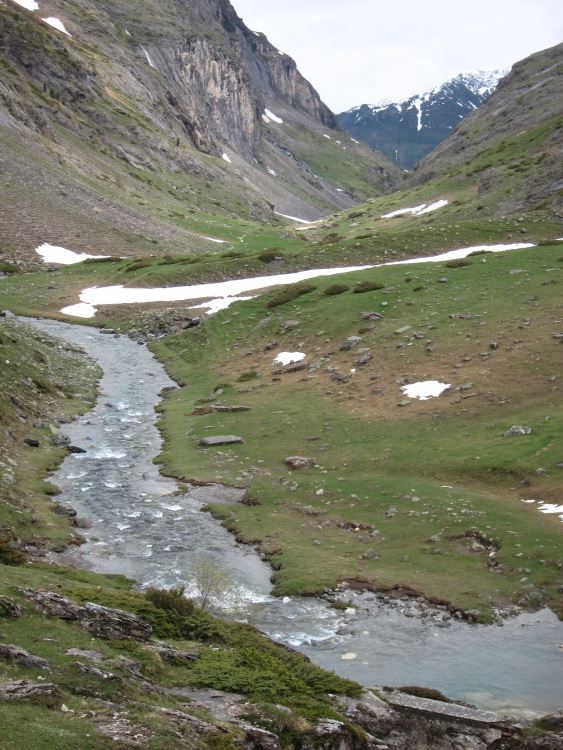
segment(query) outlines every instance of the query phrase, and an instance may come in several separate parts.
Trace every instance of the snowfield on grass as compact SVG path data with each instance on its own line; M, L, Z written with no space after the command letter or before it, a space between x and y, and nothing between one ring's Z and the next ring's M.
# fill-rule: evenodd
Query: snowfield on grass
M39 9L38 3L33 0L12 0L17 4L26 9L30 11L34 11Z
M47 243L36 248L35 252L40 255L45 263L50 263L64 265L71 265L83 262L88 259L103 259L111 256L100 256L83 253L77 253L62 247L54 246Z
M448 199L442 199L428 205L424 203L416 207L400 209L387 213L380 218L387 219L407 214L410 214L414 216L420 216L437 210L449 204Z
M291 215L286 215L277 211L274 211L275 214L279 216L287 219L293 221L303 224L311 224L315 222L313 222L296 217L290 216Z
M55 17L50 17L42 19L45 23L59 31L70 37L71 35L66 29L62 21Z
M226 296L228 297L218 298L201 303L193 306L196 309L204 309L208 315L212 315L222 310L227 309L236 302L246 301L253 298L249 296Z
M280 352L273 361L273 365L280 365L285 366L296 363L300 362L306 358L306 354L301 352Z
M516 243L512 244L483 245L449 251L435 256L396 261L372 265L318 269L279 275L237 279L229 281L176 287L148 288L126 288L122 286L96 287L85 289L80 295L80 303L63 308L60 312L74 317L91 318L96 314L96 306L103 305L134 304L142 304L158 302L172 302L192 300L220 299L238 297L247 292L255 292L275 286L293 284L306 280L390 266L441 262L466 257L476 251L498 252L536 247L531 243Z
M451 384L447 384L436 381L422 381L413 384L409 384L402 387L401 390L408 398L412 398L420 400L427 400L431 398L439 397L442 393L451 387Z

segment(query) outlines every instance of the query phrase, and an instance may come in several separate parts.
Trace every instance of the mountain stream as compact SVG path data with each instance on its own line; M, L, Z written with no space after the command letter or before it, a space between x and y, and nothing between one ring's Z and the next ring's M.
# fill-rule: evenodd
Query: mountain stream
M321 599L271 597L270 569L250 547L241 545L201 507L217 493L233 492L223 487L192 487L183 495L175 481L162 476L153 461L161 449L161 439L155 425L155 409L163 388L175 385L147 349L123 336L106 335L92 328L53 321L28 321L47 333L83 348L103 369L100 394L92 411L63 428L73 444L85 449L85 454L69 454L51 479L61 489L60 502L71 507L92 523L92 528L83 532L88 542L79 549L66 554L66 561L104 573L120 573L136 580L140 586L171 586L183 583L190 592L189 570L203 555L230 572L236 584L236 603L225 601L225 614L251 623L271 637L299 649L319 665L367 685L424 685L485 708L517 713L554 711L563 705L563 625L549 609L504 620L504 625L472 625L454 619L444 622L439 611L425 621L369 593L349 592L356 612L337 610Z

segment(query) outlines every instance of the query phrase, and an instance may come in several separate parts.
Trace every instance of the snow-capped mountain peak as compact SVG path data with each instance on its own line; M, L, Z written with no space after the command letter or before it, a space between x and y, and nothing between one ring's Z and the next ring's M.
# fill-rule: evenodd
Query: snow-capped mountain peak
M341 126L357 139L381 151L404 168L410 169L451 133L465 116L478 108L493 91L507 71L499 70L488 71L476 70L463 73L424 93L415 95L402 102L381 101L373 105L366 104L353 108L338 116Z

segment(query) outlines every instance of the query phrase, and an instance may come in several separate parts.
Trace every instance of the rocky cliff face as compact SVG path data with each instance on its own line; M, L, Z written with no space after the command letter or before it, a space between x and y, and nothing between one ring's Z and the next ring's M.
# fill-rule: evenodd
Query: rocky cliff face
M22 227L14 232L12 211L0 206L0 237L20 250L49 239L57 245L66 242L82 249L142 250L157 242L168 252L193 247L194 234L172 218L186 214L186 201L192 211L275 221L273 211L312 220L384 189L398 176L392 165L334 130L337 121L312 86L301 76L294 61L274 48L264 35L248 30L227 0L145 0L141 9L131 0L107 2L56 0L31 12L14 0L0 0L0 141L10 203L21 207ZM47 14L59 19L67 34L43 22ZM263 117L266 109L276 114L274 119ZM333 133L332 144L323 136Z
M474 73L462 74L426 93L414 96L405 101L396 103L384 102L378 105L361 105L338 115L338 123L355 138L380 151L402 168L411 169L443 141L451 135L462 119L482 105L496 87L504 71L479 71Z

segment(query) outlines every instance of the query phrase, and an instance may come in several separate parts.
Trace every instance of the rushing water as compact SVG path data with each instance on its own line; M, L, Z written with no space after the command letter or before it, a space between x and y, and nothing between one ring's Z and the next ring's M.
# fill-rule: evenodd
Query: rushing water
M102 334L90 328L51 321L34 321L42 330L82 347L101 364L104 373L95 409L64 428L72 443L86 450L86 454L69 454L52 479L62 490L59 500L90 520L93 526L84 533L89 542L70 556L75 562L101 572L123 573L144 585L170 586L180 583L190 584L189 571L201 556L210 557L231 573L236 586L237 607L229 614L252 623L272 637L299 648L318 664L369 686L419 684L439 689L452 697L467 700L482 707L543 712L559 709L563 703L563 625L549 610L521 615L505 622L504 626L473 626L456 621L446 623L405 616L366 593L349 595L358 609L355 615L340 613L321 600L301 598L281 600L270 596L270 570L249 547L242 546L200 507L222 488L192 488L186 493L180 492L175 481L161 476L152 459L160 452L161 440L155 425L155 407L162 389L174 384L147 349L125 338Z

